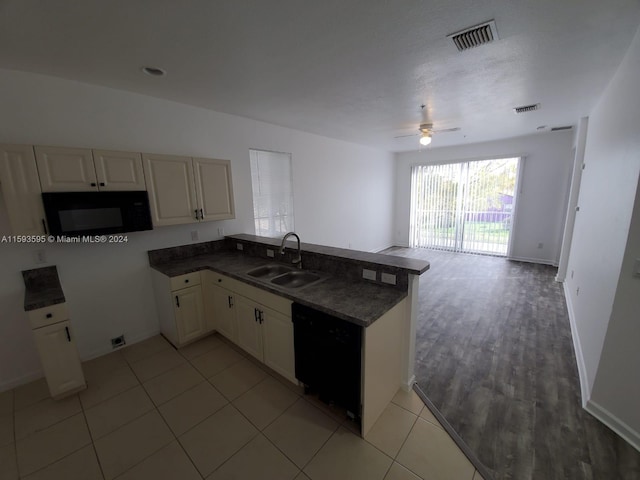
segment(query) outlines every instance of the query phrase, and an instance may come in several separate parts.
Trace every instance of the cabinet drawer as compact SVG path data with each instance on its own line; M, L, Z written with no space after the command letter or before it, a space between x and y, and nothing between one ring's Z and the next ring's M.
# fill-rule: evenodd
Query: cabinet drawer
M57 304L27 312L32 329L40 328L49 325L70 319L66 303Z
M201 281L200 272L198 271L170 278L171 284L171 290L173 291L184 288L189 287L196 285L200 285Z

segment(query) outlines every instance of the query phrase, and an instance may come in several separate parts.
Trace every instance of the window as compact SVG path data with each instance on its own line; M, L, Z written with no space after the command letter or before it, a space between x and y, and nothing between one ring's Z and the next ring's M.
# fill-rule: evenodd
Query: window
M293 200L291 166L291 154L250 149L250 160L252 181L255 228L256 235L267 236L280 236L294 229Z

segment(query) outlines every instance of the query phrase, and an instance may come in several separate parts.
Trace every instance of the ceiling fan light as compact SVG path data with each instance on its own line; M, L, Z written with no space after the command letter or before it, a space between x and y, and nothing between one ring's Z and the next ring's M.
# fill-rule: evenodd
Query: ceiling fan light
M430 144L432 140L430 133L424 132L421 136L419 141L421 145L426 146Z

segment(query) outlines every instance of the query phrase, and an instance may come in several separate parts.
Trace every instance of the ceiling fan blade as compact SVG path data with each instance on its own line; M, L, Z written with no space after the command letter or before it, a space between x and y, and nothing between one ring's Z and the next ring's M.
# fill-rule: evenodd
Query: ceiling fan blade
M417 134L411 134L398 136L392 137L394 138L398 138L411 137L420 135L419 133Z
M455 132L460 130L460 127L456 127L452 128L446 129L440 129L432 130L431 129L432 133L440 133Z

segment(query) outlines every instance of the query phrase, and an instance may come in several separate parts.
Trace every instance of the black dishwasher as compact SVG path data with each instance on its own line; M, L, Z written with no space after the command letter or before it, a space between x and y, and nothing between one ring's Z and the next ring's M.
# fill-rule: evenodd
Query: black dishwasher
M295 372L296 378L305 385L305 392L317 394L322 401L338 405L347 409L347 414L358 422L360 420L362 327L300 304L292 303L292 318L294 326Z

